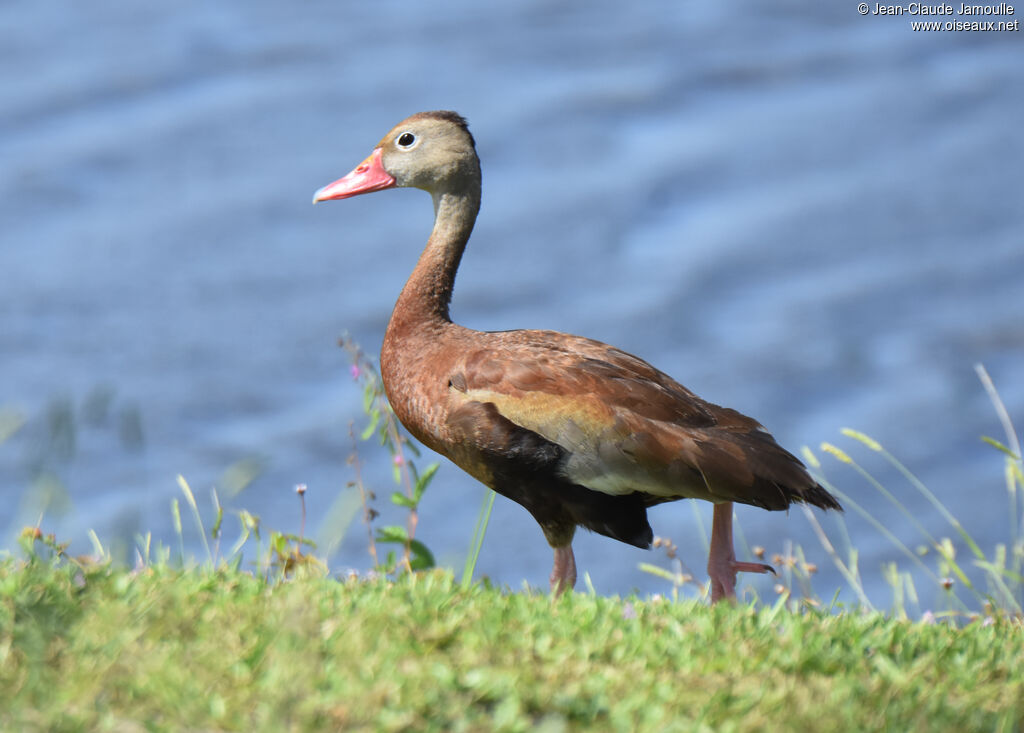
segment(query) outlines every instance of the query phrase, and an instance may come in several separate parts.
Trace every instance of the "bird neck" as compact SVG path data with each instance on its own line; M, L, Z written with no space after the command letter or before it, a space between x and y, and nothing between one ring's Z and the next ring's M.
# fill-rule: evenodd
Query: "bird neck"
M432 232L414 270L400 294L389 324L387 336L398 336L413 328L422 333L425 327L428 331L451 323L449 309L457 269L473 228L480 205L480 188L477 184L462 192L434 193L435 222Z

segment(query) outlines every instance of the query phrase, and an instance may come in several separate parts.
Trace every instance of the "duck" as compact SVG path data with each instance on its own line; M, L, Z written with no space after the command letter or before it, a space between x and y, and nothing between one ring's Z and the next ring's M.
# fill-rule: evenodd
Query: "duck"
M555 597L574 588L578 576L572 541L579 527L636 547L651 548L654 537L646 510L659 504L689 498L713 503L712 528L707 566L711 603L735 598L737 572L775 573L769 564L736 560L732 535L734 503L775 511L787 510L794 502L841 512L840 503L812 477L799 459L783 448L759 422L735 410L708 402L642 359L600 341L549 330L478 331L453 323L449 311L457 269L474 227L481 202L481 168L474 138L465 119L453 111L428 111L412 115L392 128L353 171L314 192L314 204L388 189L412 186L431 194L435 221L424 249L398 297L384 335L379 363L384 390L396 417L419 442L447 458L484 485L525 508L538 523L554 555L549 587Z

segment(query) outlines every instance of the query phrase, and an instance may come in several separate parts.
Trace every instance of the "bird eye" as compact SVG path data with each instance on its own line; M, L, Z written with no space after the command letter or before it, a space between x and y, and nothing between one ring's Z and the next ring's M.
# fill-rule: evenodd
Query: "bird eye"
M398 147L407 150L415 146L418 141L417 136L411 132L404 132L397 138L396 143Z

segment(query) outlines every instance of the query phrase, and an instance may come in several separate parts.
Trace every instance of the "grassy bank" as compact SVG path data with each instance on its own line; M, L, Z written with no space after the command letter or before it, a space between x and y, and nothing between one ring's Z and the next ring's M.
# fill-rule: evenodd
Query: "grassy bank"
M841 447L824 442L819 452L858 474L870 490L847 494L831 482L817 454L805 449L804 457L831 490L889 540L907 570L890 561L881 568L892 591L891 616L874 612L860 571L859 554L842 522L830 538L812 514L808 519L859 605L836 609L812 587L812 567L799 545L770 560L780 568L778 595L755 606L608 598L580 593L553 600L545 593L499 591L472 582L493 495L484 500L460 583L448 571L432 570L433 554L416 536L419 504L437 466L423 467L387 405L372 363L350 345L369 421L360 437L377 440L389 452L394 482L392 494L362 484L359 453L351 455L354 479L336 502L322 546L334 547L361 506L372 566L390 581L328 578L329 548L321 556L306 534L305 486L296 486L296 535L273 530L245 510L225 510L216 488L206 517L185 478L177 477L183 500L171 500L171 517L177 541L168 548L138 533L128 569L90 532L93 554L77 558L40 527L65 494L58 470L74 452L75 410L51 410L38 473L28 494L36 520L20 534L22 560L0 555L0 731L35 731L616 730L641 731L1024 730L1024 532L1019 513L1024 483L1019 442L1001 402L982 374L1007 435L1007 445L989 440L1004 456L1009 537L983 548L927 487L871 437L844 429L850 444L893 466L949 525L949 536L933 535L901 501ZM683 597L702 592L698 581L685 574L669 543L660 545L670 564L640 567L667 580L666 591ZM242 490L257 470L245 464L218 483L228 497ZM193 521L203 549L199 558L187 554L183 522ZM404 524L384 524L378 517L388 500L406 514ZM0 411L0 444L25 422ZM921 605L941 587L938 605ZM919 595L912 571L925 585ZM920 536L905 542L908 527Z
M1024 725L1024 628L1012 621L977 622L960 628L895 620L876 614L791 613L781 605L756 607L628 600L571 594L554 601L544 594L500 592L477 585L465 590L442 570L402 577L396 582L305 577L272 584L237 570L181 570L158 565L136 572L37 558L28 562L9 560L0 565L0 729L17 731L344 730L934 730L1015 730Z

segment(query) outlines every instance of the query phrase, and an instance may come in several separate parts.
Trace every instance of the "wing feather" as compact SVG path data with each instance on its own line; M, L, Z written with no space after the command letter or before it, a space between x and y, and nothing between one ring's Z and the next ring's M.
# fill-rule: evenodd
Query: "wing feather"
M567 481L610 495L648 494L653 502L689 497L715 501L735 501L784 510L792 501L809 501L820 506L839 506L807 473L801 462L778 445L758 422L736 411L708 403L640 358L598 342L548 331L513 331L498 333L494 345L467 353L456 365L448 383L453 401L490 404L508 421L561 447L565 452L559 470Z

